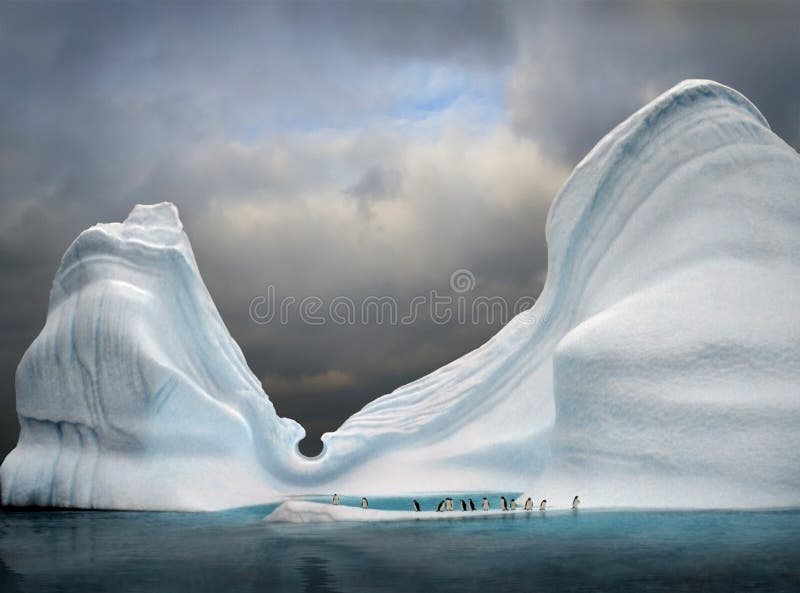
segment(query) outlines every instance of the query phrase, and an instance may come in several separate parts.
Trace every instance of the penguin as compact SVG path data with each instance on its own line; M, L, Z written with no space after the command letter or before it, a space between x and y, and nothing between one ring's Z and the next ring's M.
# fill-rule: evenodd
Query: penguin
M462 498L460 501L461 510L464 511L468 510L467 509L467 506L465 501Z
M415 499L412 501L414 509L416 512L420 512L420 507L419 502Z
M368 501L366 497L362 497L361 502L361 508L363 509L367 509L368 507Z
M532 511L533 505L531 497L528 497L525 502L524 505L524 510L528 511Z
M438 505L436 510L438 511L436 512L440 512L442 511L444 506L445 506L445 500L442 500Z
M476 510L475 505L472 499L470 497L469 499L469 503L470 511L474 511Z
M507 501L505 497L503 496L500 497L501 501L501 508L503 511L507 511L508 509Z
M510 509L511 511L515 511L517 507L517 503L515 499L512 499L510 503Z
M573 510L577 511L579 506L580 502L579 496L576 495L573 500L572 503L572 510Z
M488 500L485 496L483 499L482 507L484 511L488 511L490 507L490 505Z
M333 496L332 503L334 506L339 505L339 495L335 493Z
M539 510L541 511L545 511L546 509L546 505L547 501L546 499L542 499L541 503L540 501Z
M446 501L446 510L448 511L452 511L454 507L453 506L453 502L452 498L447 498Z

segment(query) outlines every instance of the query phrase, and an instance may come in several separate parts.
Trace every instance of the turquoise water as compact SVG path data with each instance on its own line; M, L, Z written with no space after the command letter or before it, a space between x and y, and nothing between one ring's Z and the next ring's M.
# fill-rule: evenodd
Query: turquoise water
M740 512L596 512L527 513L527 518L361 524L285 525L262 522L271 506L208 514L97 512L0 511L0 593L51 591L79 592L104 591L214 592L347 591L448 591L525 592L650 591L800 591L800 511ZM407 508L408 499L370 500L371 508Z

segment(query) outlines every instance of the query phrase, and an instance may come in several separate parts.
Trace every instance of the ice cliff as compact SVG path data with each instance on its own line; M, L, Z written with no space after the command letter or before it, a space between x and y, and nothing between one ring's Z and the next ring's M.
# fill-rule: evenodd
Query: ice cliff
M21 440L0 468L4 504L110 508L213 509L260 502L291 494L336 490L375 494L440 490L527 490L567 504L575 492L589 505L743 507L800 505L800 156L774 134L756 108L734 90L709 81L685 81L659 97L617 127L583 159L552 204L547 223L549 269L546 285L534 308L516 317L487 344L429 375L374 401L323 438L325 449L319 457L307 460L295 448L304 432L294 421L279 418L225 327L202 281L173 205L137 206L123 224L99 224L82 233L67 251L54 281L46 325L19 363L16 381Z

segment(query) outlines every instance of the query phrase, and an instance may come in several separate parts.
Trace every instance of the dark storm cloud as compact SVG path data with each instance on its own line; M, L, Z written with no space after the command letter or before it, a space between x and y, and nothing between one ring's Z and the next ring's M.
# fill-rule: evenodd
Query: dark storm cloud
M379 55L382 59L448 61L493 67L507 63L513 55L514 39L512 33L513 4L501 2L441 0L436 2L419 1L405 2L349 2L339 3L295 2L282 7L290 22L301 29L314 31L316 38L345 40L359 50Z
M769 120L774 130L797 149L800 145L800 81L793 66L800 60L800 4L792 2L651 2L535 4L527 9L528 18L518 20L520 45L519 63L513 75L510 90L511 121L515 128L543 142L556 154L574 161L583 156L606 132L654 96L686 78L710 78L736 88L754 102Z
M356 184L347 190L348 193L360 199L378 199L394 195L398 189L402 180L400 173L394 169L383 167L379 165L374 165L368 168Z
M17 438L12 375L19 358L44 323L50 282L65 249L81 230L98 221L122 220L135 203L170 199L178 204L205 280L229 328L281 413L300 420L313 437L334 428L366 402L474 348L497 329L497 325L439 326L426 319L411 326L255 325L249 317L248 303L272 283L282 295L334 297L392 296L402 303L433 288L446 292L451 272L466 267L476 275L475 293L512 299L539 291L546 262L544 219L550 199L573 164L598 138L654 94L687 77L712 77L740 89L760 107L780 135L799 146L798 4L390 2L292 3L0 3L0 297L0 456Z
M367 217L371 215L370 203L376 200L387 199L396 195L402 183L402 175L398 170L380 165L372 165L366 170L357 183L345 191L357 200L362 217Z

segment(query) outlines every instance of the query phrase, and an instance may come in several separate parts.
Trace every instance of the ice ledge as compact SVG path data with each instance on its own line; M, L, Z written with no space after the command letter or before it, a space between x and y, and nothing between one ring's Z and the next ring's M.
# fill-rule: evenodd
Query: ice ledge
M266 522L289 523L367 522L417 521L422 520L458 520L479 519L493 517L528 519L540 515L540 511L527 511L520 509L513 511L503 511L499 509L490 510L462 511L458 510L438 512L434 511L397 511L361 508L300 500L290 500L283 503L265 518Z

